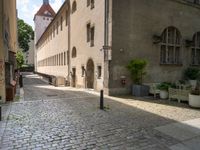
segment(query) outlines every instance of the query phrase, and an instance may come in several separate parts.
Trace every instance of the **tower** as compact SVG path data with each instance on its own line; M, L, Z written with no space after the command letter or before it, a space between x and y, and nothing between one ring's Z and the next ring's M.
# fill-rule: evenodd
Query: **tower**
M52 20L54 18L55 14L54 10L52 8L49 3L49 0L43 0L43 4L35 15L34 17L35 29L35 45L39 39L44 32L47 27Z

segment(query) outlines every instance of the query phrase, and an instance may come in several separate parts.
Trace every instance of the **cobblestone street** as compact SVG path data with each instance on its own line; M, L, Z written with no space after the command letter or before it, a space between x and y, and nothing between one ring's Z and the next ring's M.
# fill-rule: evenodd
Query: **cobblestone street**
M162 127L166 125L177 123L200 118L200 111L196 109L192 109L186 104L180 104L176 102L171 102L162 100L139 100L131 98L121 98L107 97L105 100L106 111L99 110L99 96L84 91L66 87L54 87L44 82L39 76L32 74L26 74L24 77L24 100L10 104L8 117L6 121L6 125L1 142L1 150L12 149L26 150L31 149L37 150L44 149L53 149L57 150L62 149L100 149L113 149L154 150L176 150L176 145L184 144L184 140L172 136L161 131L159 127ZM192 128L197 132L199 129ZM189 149L196 149L185 146Z

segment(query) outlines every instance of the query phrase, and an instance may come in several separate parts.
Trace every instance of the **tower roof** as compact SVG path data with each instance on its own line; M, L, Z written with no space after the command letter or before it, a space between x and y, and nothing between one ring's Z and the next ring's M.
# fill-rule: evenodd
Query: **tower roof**
M36 16L41 16L54 17L56 14L54 10L52 8L49 3L49 0L43 0L43 4L36 14L35 13L34 19L34 21Z

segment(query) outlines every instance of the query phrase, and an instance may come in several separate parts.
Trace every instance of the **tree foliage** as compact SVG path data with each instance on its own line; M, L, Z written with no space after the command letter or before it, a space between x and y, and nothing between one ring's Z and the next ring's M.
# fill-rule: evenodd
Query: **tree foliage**
M34 39L34 32L31 26L25 23L22 19L18 19L18 38L19 46L23 51L24 52L28 51L29 49L29 42Z
M21 51L17 51L16 56L17 64L17 68L21 68L25 61L24 59L24 55L22 51L20 50Z

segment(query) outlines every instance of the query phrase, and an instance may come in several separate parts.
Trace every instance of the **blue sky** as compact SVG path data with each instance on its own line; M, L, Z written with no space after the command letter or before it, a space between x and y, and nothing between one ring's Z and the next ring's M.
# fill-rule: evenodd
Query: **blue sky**
M33 27L34 30L34 23L33 21L34 15L39 9L43 3L43 0L17 0L18 17L18 18L22 19L27 23ZM63 4L64 0L49 0L50 4L56 13L58 11L62 4Z

